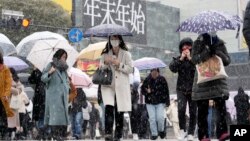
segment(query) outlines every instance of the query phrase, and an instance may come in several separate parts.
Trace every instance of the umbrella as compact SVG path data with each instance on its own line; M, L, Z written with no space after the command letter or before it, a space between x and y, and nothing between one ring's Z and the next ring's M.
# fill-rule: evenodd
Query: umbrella
M20 41L16 48L18 55L23 57L27 57L27 56L36 42L36 41L41 40L46 40L50 39L49 40L53 39L58 40L62 40L67 41L62 35L55 33L47 31L44 31L40 32L36 32L26 37Z
M16 54L17 53L16 49L14 45L10 40L8 37L3 34L0 33L0 52L2 52L3 56L7 56Z
M177 31L188 32L192 32L200 34L203 33L209 33L227 29L234 30L240 26L241 20L237 15L231 15L225 12L213 10L207 10L209 11L204 11L188 19L181 23Z
M68 54L67 63L69 66L70 68L74 64L78 55L78 53L67 41L61 40L39 40L41 41L37 41L30 52L27 57L28 62L29 61L36 67L41 71L45 68L48 63L52 61L52 58L55 52L59 49L64 49L67 53Z
M136 60L133 62L135 67L136 67L140 70L150 70L156 68L163 68L167 66L163 61L157 58L149 57L146 57Z
M107 37L113 35L131 36L132 36L132 34L129 30L129 29L120 25L114 24L101 24L103 25L98 25L86 30L84 34L85 37L95 36L96 37Z
M4 64L11 68L11 67L13 68L17 71L19 71L29 68L29 65L19 58L18 58L14 56L5 56L3 58L4 60Z
M93 44L88 45L88 47L84 48L79 54L78 58L81 59L95 60L100 58L101 54L107 43L106 41L102 42L101 42Z
M84 72L77 68L73 68L73 67L69 70L68 74L71 79L72 83L77 87L90 87L92 85L92 81L90 77Z

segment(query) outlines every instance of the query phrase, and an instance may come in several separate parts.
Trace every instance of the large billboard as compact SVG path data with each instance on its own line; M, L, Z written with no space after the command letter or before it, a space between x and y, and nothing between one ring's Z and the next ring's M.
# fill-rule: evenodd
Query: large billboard
M72 11L72 0L51 0L54 2L60 5L61 7L62 5L62 8L68 12L69 12L70 15Z
M133 38L129 39L131 41L129 42L134 42L142 44L146 44L146 3L145 1L137 0L83 0L83 29L87 29L94 26L102 24L118 24L127 27L133 34Z

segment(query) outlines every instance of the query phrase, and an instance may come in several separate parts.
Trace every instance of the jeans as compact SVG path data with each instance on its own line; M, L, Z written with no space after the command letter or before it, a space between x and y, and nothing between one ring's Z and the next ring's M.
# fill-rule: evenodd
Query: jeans
M82 128L83 119L82 112L78 112L76 113L72 113L72 128L73 136L77 136L79 138L81 136Z
M102 113L100 121L101 119L101 129L104 130L105 128L105 107L103 103L101 103L100 106L102 110Z
M161 104L152 105L154 104L146 104L147 110L148 111L150 127L152 137L153 136L158 136L158 130L159 132L164 132L164 124L165 120L164 115L165 104L163 103L159 103ZM157 131L157 126L158 128L158 129Z

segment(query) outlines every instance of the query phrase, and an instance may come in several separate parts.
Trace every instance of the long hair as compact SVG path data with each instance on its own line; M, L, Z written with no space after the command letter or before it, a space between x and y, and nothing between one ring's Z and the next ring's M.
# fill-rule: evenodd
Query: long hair
M112 35L119 38L120 42L119 47L122 49L127 51L128 49L124 42L124 41L121 35ZM112 36L109 36L108 43L107 43L105 48L103 50L101 54L108 53L110 49L111 50L113 48L110 41L111 37Z
M68 56L66 51L64 49L60 49L58 50L57 50L55 54L54 53L53 58L55 58L59 60L60 60L63 54L66 54L66 60Z
M18 82L20 80L15 69L11 67L12 68L9 68L12 75L12 79L16 82Z

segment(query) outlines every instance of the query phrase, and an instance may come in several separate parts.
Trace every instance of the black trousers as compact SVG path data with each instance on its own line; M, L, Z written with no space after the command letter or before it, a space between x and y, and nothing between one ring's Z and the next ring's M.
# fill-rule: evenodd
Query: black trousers
M138 104L133 104L132 106L132 110L129 115L130 115L130 117L131 129L133 134L137 134L139 130L140 119L140 115L138 114L140 114L138 106Z
M196 101L193 101L191 97L191 93L189 94L185 94L179 91L177 91L178 107L178 113L179 123L180 129L186 131L186 113L186 107L188 102L189 108L189 121L187 133L193 135L194 135L195 128L197 120L196 116L197 114L197 106Z
M199 100L198 102L197 100L198 114L198 137L200 140L205 137L209 137L208 134L208 123L207 119L208 113L209 100ZM217 113L216 130L216 135L218 139L223 133L229 132L228 131L226 120L226 107L225 100L221 98L212 99L215 101L215 108L216 108L218 112Z
M67 126L61 125L59 126L50 126L51 128L51 135L54 139L59 140L63 140L63 137L64 139L67 135Z
M108 135L112 135L113 131L114 118L115 120L115 133L114 137L119 139L122 138L123 128L123 122L124 118L123 116L124 112L118 112L116 103L115 106L107 105L105 107L105 134Z

